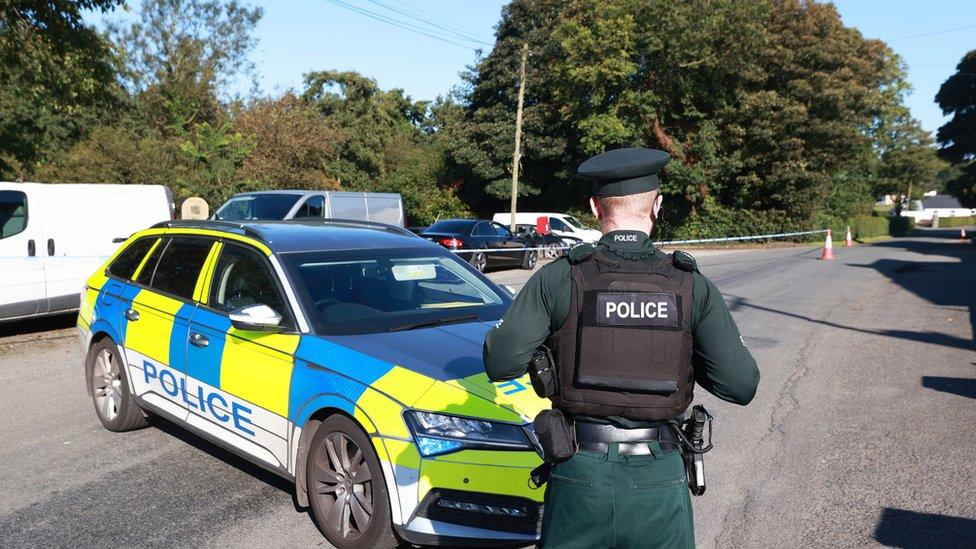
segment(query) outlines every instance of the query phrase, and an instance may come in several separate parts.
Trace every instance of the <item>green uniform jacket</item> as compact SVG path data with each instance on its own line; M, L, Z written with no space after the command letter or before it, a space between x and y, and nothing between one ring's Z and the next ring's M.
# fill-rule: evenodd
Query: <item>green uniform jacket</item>
M563 325L569 312L571 296L571 266L565 257L545 266L529 279L497 326L488 332L484 347L484 360L487 376L494 381L506 380L524 375L534 351L553 333ZM756 362L744 345L736 325L720 293L713 283L696 271L693 275L693 307L692 311L693 365L697 384L717 397L730 402L745 405L754 397L760 376ZM615 231L605 235L599 242L624 259L651 254L663 259L667 255L656 249L646 233L631 231ZM637 235L636 241L614 241L614 235Z

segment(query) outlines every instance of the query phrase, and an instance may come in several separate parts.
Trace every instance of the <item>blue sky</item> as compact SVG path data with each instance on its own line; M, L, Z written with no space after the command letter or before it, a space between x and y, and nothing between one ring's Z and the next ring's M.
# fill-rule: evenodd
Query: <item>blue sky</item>
M383 88L401 87L415 99L432 99L460 83L459 73L474 61L476 43L454 38L467 46L448 43L402 29L339 6L334 1L409 21L405 16L385 10L378 3L419 15L444 27L464 27L463 35L490 43L505 0L375 0L264 0L252 2L264 7L264 16L257 28L259 43L252 56L257 66L262 92L269 94L300 87L303 74L312 70L351 69L376 79ZM944 122L941 112L934 102L936 91L966 52L976 47L976 2L969 0L883 0L836 0L836 4L845 24L859 28L866 37L885 39L909 66L909 80L916 90L907 102L925 129L933 132ZM442 29L435 29L435 34L447 35Z

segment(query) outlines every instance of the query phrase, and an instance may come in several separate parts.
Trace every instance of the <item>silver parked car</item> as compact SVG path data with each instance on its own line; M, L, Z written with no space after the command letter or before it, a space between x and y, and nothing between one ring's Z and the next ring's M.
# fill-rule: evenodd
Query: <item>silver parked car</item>
M406 223L401 195L394 193L378 193L331 191L291 190L277 190L240 193L235 195L217 209L212 218L216 220L232 221L305 219L326 218L378 222L403 227Z

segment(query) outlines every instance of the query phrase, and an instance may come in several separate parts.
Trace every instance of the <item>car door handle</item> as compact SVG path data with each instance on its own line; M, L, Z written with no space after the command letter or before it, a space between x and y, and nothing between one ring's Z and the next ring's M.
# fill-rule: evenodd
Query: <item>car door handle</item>
M141 318L139 312L131 308L125 310L124 314L126 318L130 321L137 321Z
M209 339L205 336L199 333L191 333L189 340L191 344L197 347L206 347L209 343Z
M28 252L28 256L31 257L35 257L36 255L36 245L34 240L30 239L27 244Z

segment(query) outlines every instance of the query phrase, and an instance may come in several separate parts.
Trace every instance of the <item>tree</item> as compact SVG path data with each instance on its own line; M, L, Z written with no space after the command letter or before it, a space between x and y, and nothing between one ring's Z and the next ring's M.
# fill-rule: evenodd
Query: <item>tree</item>
M22 177L57 150L68 146L87 132L107 109L113 106L120 97L115 82L117 66L110 44L82 19L82 10L109 11L123 0L59 0L47 1L25 0L18 1L4 0L0 5L0 178Z
M127 68L124 80L129 90L139 97L141 108L147 118L160 129L171 134L181 135L189 131L192 125L202 123L219 124L225 121L221 99L227 99L228 88L237 78L250 78L254 87L253 63L246 57L257 41L252 31L263 13L261 8L244 6L236 0L143 0L138 19L126 27L113 25L112 36L123 48Z
M396 192L403 196L408 215L413 223L429 223L439 218L463 215L469 211L456 195L457 186L447 175L443 132L459 118L459 106L448 100L438 100L433 105L424 101L414 102L399 89L381 90L373 79L350 71L320 71L306 74L306 88L301 97L312 106L329 125L342 134L326 170L330 176L336 178L344 190Z
M956 72L943 83L935 99L942 109L944 115L952 115L951 119L937 131L937 139L940 145L939 156L959 168L959 175L946 183L946 190L953 194L967 205L976 206L976 49L966 54L956 68Z
M175 139L167 139L158 132L131 118L124 116L114 124L97 126L87 136L59 154L50 162L40 165L33 174L39 181L73 183L159 184L172 186L175 179L185 176L188 170L187 162Z
M343 133L334 127L311 106L291 93L287 93L280 98L256 100L235 116L234 126L237 132L255 138L255 150L244 159L237 176L250 187L317 189L338 189L338 181L328 173L329 165L337 155L337 149L344 139Z
M690 221L697 216L723 223L733 212L747 210L756 214L738 216L763 228L814 225L820 214L853 215L871 203L875 172L882 150L872 130L894 108L904 105L904 69L898 57L881 41L865 39L857 30L844 25L833 5L809 0L692 0L677 3L664 0L608 0L598 3L586 0L515 0L504 9L493 50L470 70L462 94L468 105L462 122L452 129L451 156L465 196L482 213L501 206L511 156L519 46L528 42L530 51L522 170L528 183L520 191L537 195L524 200L563 209L582 206L587 187L574 179L574 168L589 155L614 147L643 146L667 150L674 157L662 176L662 189L667 198L665 223L704 230L705 224Z
M238 176L238 171L249 154L254 151L256 144L255 136L247 136L232 130L230 123L214 126L207 122L195 126L194 132L178 146L188 162L188 172L182 177L177 178L173 192L179 200L196 194L212 205L221 204L234 193L249 189L243 184Z

